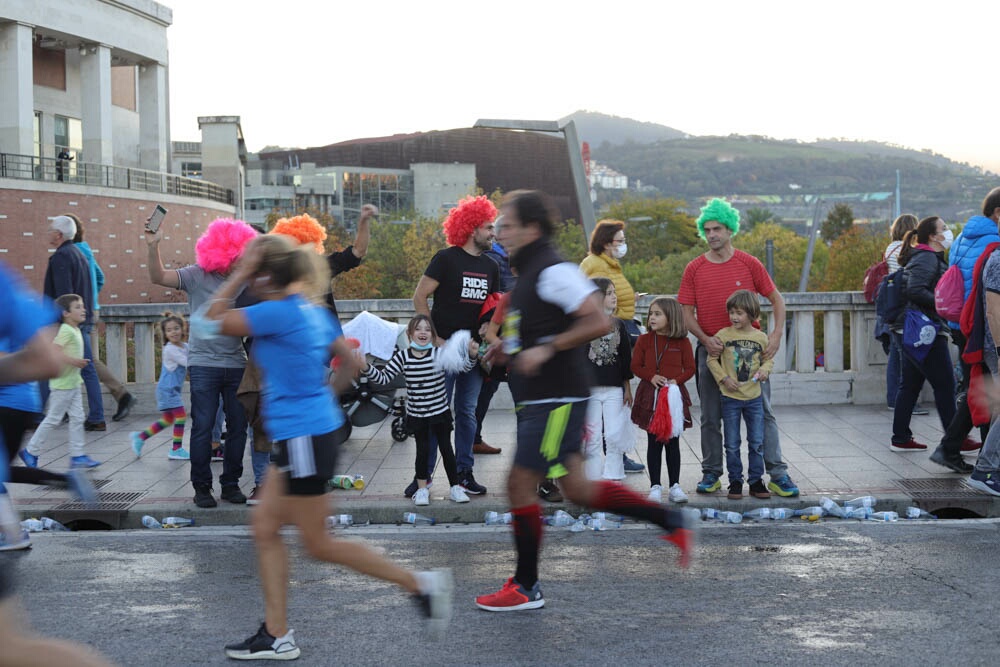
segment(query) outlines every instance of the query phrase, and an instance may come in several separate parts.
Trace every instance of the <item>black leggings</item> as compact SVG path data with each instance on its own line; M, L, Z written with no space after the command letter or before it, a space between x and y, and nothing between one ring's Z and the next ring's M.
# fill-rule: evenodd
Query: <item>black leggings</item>
M37 414L6 407L0 407L0 438L5 449L8 463L12 463L21 447L23 437L29 425L33 424ZM65 475L38 468L18 467L10 466L8 472L9 482L14 483L51 486L65 488L67 484Z
M429 418L419 418L409 417L408 425L412 431L416 442L415 471L415 479L426 479L430 452L430 438L432 431L436 439L444 467L449 481L449 485L453 486L459 483L455 456L451 443L451 434L452 426L450 420L437 420L433 417Z
M665 443L657 439L653 434L647 433L647 462L651 485L661 485L661 457L665 451L669 483L668 487L679 483L680 461L679 438L675 437Z

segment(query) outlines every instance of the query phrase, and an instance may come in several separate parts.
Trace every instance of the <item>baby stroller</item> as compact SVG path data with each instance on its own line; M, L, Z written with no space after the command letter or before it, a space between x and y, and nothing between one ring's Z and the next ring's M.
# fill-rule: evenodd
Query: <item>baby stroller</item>
M347 438L353 426L363 427L379 422L390 414L394 417L391 426L391 437L398 442L405 441L408 437L405 419L405 397L397 394L399 390L405 388L405 378L401 373L388 384L378 384L363 374L353 380L350 388L343 392L339 398L341 406L347 417ZM364 311L344 327L345 335L364 332L366 327L373 326L384 328L388 325L396 328L395 348L404 349L408 343L404 326L385 321ZM368 361L378 367L383 366L388 360L368 354ZM370 318L374 318L378 323L372 323ZM334 374L331 374L330 380L332 384ZM366 345L365 349L372 349Z

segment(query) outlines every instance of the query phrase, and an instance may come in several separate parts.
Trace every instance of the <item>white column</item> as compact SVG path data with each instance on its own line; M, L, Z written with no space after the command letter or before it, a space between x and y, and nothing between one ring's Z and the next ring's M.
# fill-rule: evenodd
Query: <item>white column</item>
M32 156L34 152L33 121L33 89L32 26L19 23L0 24L0 152Z
M167 95L166 68L158 63L149 63L139 67L139 77L138 104L140 123L140 168L163 173L168 171Z
M82 56L80 61L81 79L83 150L83 161L108 165L113 164L111 69L111 51L107 45L98 45L88 46L86 55Z

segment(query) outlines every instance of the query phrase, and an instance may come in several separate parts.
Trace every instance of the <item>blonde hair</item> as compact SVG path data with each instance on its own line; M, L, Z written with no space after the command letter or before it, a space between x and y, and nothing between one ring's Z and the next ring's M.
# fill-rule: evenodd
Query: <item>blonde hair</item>
M296 245L292 239L284 235L272 234L257 237L254 242L260 244L261 260L256 272L269 275L275 288L282 289L295 282L300 282L304 284L303 294L312 301L320 302L330 287L330 273L325 257L318 255L307 246Z
M658 307L667 319L667 325L665 335L669 338L683 338L687 336L688 332L684 322L682 305L675 299L668 297L658 297L651 302L649 309L651 310L654 306ZM648 312L647 314L647 324L648 322Z

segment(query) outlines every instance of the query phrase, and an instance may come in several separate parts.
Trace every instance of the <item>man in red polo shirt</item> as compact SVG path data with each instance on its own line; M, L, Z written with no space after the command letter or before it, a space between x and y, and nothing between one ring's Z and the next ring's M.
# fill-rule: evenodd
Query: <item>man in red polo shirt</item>
M689 262L683 274L677 299L683 306L685 326L698 340L696 355L697 372L696 379L701 405L701 438L703 478L696 487L697 493L713 493L721 488L720 478L723 470L723 446L721 428L721 395L719 387L707 366L707 356L721 354L723 347L715 333L731 324L725 302L733 292L742 289L750 290L768 298L772 305L775 322L764 357L769 360L777 353L785 323L785 305L782 297L761 262L753 256L734 248L731 239L739 231L739 212L722 199L713 199L703 208L697 222L699 236L708 243L709 251ZM771 480L768 486L770 491L784 497L798 497L799 491L789 476L781 455L778 431L770 402L770 381L761 384L764 407L765 427L763 449L766 470Z

